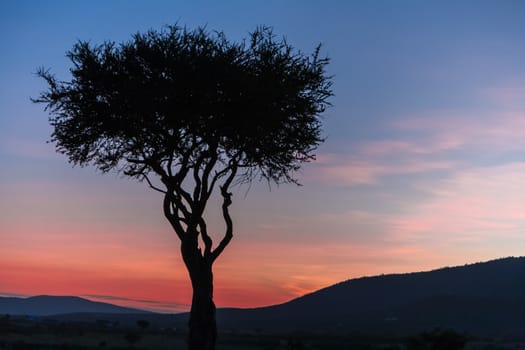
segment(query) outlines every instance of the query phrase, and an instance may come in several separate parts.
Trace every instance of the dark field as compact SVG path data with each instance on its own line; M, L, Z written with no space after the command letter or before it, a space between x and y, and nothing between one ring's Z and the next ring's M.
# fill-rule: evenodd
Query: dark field
M43 319L3 316L0 320L0 349L33 350L31 349L46 350L145 349L151 350L186 349L185 341L186 337L185 330L171 329L154 329L146 322L137 320L135 326L123 326L102 320L92 323L66 322ZM491 350L500 349L525 349L525 341L516 338L484 339L472 337L452 330L435 330L404 337L354 334L340 335L314 334L266 334L258 332L244 333L219 333L218 350L278 350L282 349L295 350L326 350L352 349L373 350L377 349L388 350L402 349L415 350L434 349L438 350L475 349Z

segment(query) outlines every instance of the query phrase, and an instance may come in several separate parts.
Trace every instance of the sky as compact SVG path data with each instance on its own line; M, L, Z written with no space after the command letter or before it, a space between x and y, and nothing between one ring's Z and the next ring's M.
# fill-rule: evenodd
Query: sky
M325 141L318 149L316 162L305 165L298 177L303 186L285 185L268 187L264 182L234 189L231 211L234 222L234 239L215 264L215 299L217 306L253 307L276 304L347 279L370 275L419 271L525 254L525 1L220 1L44 1L4 0L0 4L0 296L77 295L91 299L164 312L187 311L191 300L191 285L180 256L178 239L161 213L161 194L116 173L100 174L92 167L73 167L48 142L51 131L43 106L29 102L47 87L34 73L40 67L48 68L61 79L68 80L70 63L64 54L79 40L124 42L134 33L173 24L223 31L231 40L242 40L259 25L267 25L299 50L309 54L321 42L323 54L332 58L327 70L334 78L332 105L322 116ZM208 227L218 239L224 231L218 203L211 203Z

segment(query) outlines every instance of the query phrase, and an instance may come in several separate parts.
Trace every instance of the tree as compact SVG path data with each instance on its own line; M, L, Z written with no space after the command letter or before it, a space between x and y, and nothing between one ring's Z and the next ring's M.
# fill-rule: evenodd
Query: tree
M138 333L134 331L127 331L124 337L130 343L130 347L133 348L133 345L139 341L141 340L142 336Z
M93 165L104 173L115 170L127 176L146 182L153 189L163 194L163 213L181 242L181 253L191 281L193 293L189 324L189 346L190 350L215 349L216 329L212 266L233 237L233 225L229 210L232 200L231 186L256 180L278 183L298 183L295 174L302 164L314 160L316 147L322 142L320 116L328 105L332 82L325 69L330 60L319 56L319 45L310 56L296 50L283 39L277 39L268 27L257 28L246 40L237 43L229 41L222 32L211 33L202 28L191 31L174 25L161 30L135 34L130 41L123 43L105 42L99 46L80 40L67 54L72 63L71 81L60 81L43 67L36 73L47 82L48 88L32 101L45 104L53 130L51 140L59 153L65 154L73 165ZM215 187L220 191L225 232L215 245L207 228L204 212Z

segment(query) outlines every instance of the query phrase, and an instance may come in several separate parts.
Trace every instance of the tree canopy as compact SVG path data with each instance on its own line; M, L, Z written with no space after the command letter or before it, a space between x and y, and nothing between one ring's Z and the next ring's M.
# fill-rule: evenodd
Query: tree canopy
M54 128L51 141L56 142L58 151L67 155L72 163L81 165L94 164L104 172L116 168L128 175L141 178L159 166L167 170L169 166L193 167L214 162L227 166L236 165L246 181L258 177L277 182L292 182L296 180L293 174L301 163L313 159L313 151L321 141L319 115L327 108L331 83L324 70L329 59L319 57L319 47L310 57L297 52L284 40L278 41L269 28L261 28L252 33L249 39L238 44L228 41L222 32L210 34L201 28L192 32L172 25L159 32L155 31L134 35L131 41L117 45L113 41L94 46L88 42L78 42L67 55L73 63L71 82L59 81L46 70L40 69L38 73L48 81L50 89L42 93L36 101L45 103L52 116L49 120Z

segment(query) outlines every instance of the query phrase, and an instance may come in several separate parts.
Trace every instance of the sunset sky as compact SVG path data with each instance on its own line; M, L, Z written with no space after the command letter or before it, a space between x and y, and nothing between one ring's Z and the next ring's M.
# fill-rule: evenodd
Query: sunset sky
M133 33L177 23L192 28L205 25L209 30L223 30L231 40L240 40L261 24L273 26L275 33L302 51L311 52L319 42L323 44L322 52L333 59L327 70L334 76L332 106L323 116L325 143L318 149L316 162L305 166L299 179L303 186L287 185L269 188L263 182L235 189L231 211L234 221L234 239L215 265L215 299L218 306L252 307L279 303L349 278L386 273L417 271L525 254L525 1L190 1L39 1L7 0L0 3L0 295L30 296L42 294L83 296L92 299L162 311L186 311L191 300L191 286L180 257L178 240L161 213L161 194L117 174L101 175L92 167L72 167L49 143L48 114L29 100L47 87L34 73L40 65L50 69L61 79L67 80L70 64L64 53L79 39L101 44L104 40L127 41ZM218 205L210 205L209 228L219 237L225 231Z

